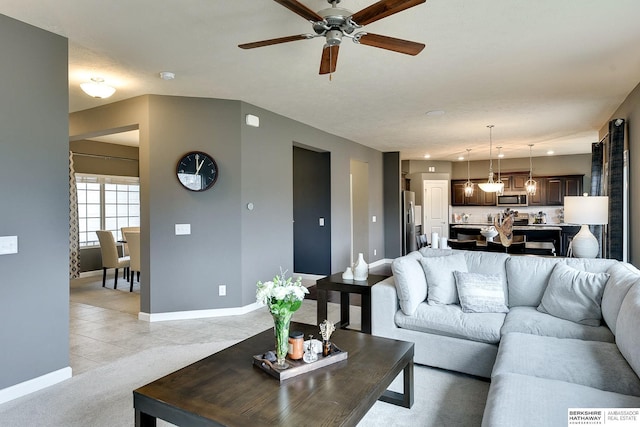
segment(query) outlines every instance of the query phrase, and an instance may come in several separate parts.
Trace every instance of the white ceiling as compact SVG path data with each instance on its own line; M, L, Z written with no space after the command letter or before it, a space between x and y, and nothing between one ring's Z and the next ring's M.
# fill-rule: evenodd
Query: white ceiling
M143 94L164 94L241 100L382 151L400 151L403 159L421 159L428 152L432 159L454 160L471 147L473 159L488 158L488 124L494 124L494 148L501 144L506 157L528 157L528 144L533 143L534 157L552 149L557 154L586 153L598 138L598 131L640 80L640 0L432 0L368 25L365 31L426 43L425 50L416 57L343 41L334 78L317 75L324 40L318 38L248 50L238 49L237 44L311 32L311 26L305 20L272 0L91 1L87 0L1 0L1 13L69 38L69 77L70 113ZM78 85L96 74L118 89L109 100L96 100L83 94ZM343 0L339 6L354 12L373 4L375 0ZM299 0L314 11L330 7L326 0ZM176 80L160 80L160 71L176 72ZM427 116L431 110L445 110L445 115Z

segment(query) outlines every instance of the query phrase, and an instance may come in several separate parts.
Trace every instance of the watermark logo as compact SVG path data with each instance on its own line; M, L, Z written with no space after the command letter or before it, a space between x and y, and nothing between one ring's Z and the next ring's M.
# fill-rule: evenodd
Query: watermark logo
M601 426L603 425L615 427L636 427L640 426L640 408L568 408L568 426Z

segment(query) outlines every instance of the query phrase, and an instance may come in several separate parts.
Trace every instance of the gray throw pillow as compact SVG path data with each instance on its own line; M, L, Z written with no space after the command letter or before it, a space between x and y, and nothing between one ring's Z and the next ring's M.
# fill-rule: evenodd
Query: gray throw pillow
M392 262L392 270L396 287L400 307L404 314L410 316L414 314L419 304L425 301L427 294L427 285L424 272L418 260L423 257L417 252L413 252L405 256L397 258Z
M578 270L559 262L554 268L551 274L548 285L543 295L542 300L537 310L563 319L590 326L599 326L602 318L601 303L605 285L610 275L606 273L594 273Z
M505 292L503 286L500 274L484 274L455 271L454 274L461 307L463 312L468 313L507 313L509 310L506 304Z
M436 257L426 257L420 259L426 277L427 287L427 301L429 305L440 305L457 304L459 300L453 271L457 271L468 272L466 260L463 254L455 254L455 255Z

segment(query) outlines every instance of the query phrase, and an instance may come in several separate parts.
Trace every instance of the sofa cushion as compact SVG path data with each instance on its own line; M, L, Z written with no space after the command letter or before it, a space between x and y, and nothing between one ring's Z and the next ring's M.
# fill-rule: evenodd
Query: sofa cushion
M618 262L609 268L607 272L611 275L604 290L602 301L602 315L605 321L614 334L616 333L616 324L619 311L622 303L630 288L635 284L640 282L640 272L635 267L628 263Z
M638 408L640 404L640 398L601 390L577 384L525 375L513 374L502 374L492 377L491 385L488 396L481 427L547 427L568 426L568 408Z
M540 311L564 319L591 326L599 326L602 317L601 304L604 288L609 277L609 273L593 273L579 270L564 264L557 264L554 268L538 309Z
M615 344L611 343L570 339L565 339L518 333L510 333L503 335L500 344L496 363L491 376L509 373L514 373L564 381L628 395L640 396L640 380L631 368Z
M430 305L421 302L413 316L406 316L402 310L398 310L395 316L395 322L398 327L417 331L493 344L497 344L500 339L500 328L504 321L505 313L464 313L459 305Z
M607 326L587 326L539 312L535 307L520 306L522 307L512 307L506 317L505 322L501 330L502 335L512 332L518 332L537 335L561 338L569 338L596 341L615 342L615 337Z
M424 271L419 261L422 257L420 253L416 251L395 259L392 263L391 267L395 282L400 307L403 312L408 315L414 314L418 305L426 299L427 295L427 284Z
M632 287L627 294L622 303L618 317L616 327L616 342L620 350L637 375L640 375L640 285L637 284Z
M461 307L463 312L468 313L505 313L509 311L505 302L505 292L500 275L496 274L489 275L485 274L456 271L454 271L455 280Z
M506 262L511 256L505 253L478 251L462 251L466 260L468 272L484 274L498 274L500 277L504 288L505 300L508 306L508 288L506 270Z
M464 254L457 253L450 256L432 257L420 259L426 277L427 287L427 301L430 305L447 304L455 304L459 302L453 271L459 271L468 272Z
M506 263L506 271L508 283L509 301L509 307L520 306L538 306L546 289L552 272L556 264L566 262L561 258L551 258L520 256L513 256L508 259Z

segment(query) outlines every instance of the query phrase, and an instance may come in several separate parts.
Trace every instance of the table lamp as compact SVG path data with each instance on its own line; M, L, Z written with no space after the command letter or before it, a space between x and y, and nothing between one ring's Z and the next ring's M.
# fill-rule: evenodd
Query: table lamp
M581 229L572 240L571 247L573 255L580 258L595 258L599 252L599 242L589 229L589 225L603 225L608 224L608 196L585 196L564 196L564 202L565 222L575 224L581 224Z

